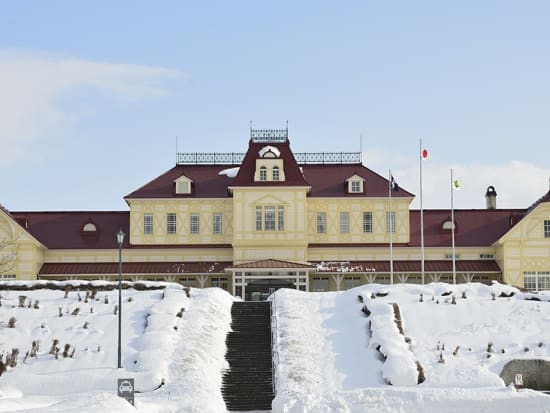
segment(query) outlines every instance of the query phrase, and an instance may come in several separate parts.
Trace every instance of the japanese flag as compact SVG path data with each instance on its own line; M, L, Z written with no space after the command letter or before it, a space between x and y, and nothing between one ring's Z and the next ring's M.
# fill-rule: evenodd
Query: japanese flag
M427 160L429 156L428 150L426 148L422 148L421 153L421 159L423 160Z

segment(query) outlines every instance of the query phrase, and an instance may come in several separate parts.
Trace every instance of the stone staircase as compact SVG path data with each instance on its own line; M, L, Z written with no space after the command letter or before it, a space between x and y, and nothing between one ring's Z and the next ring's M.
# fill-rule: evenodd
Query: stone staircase
M229 366L223 378L222 392L228 411L234 411L271 410L271 403L274 397L272 381L271 325L270 314L270 302L235 302L232 306L231 312L232 316L232 322L231 326L233 331L228 333L226 340L227 349L226 356Z

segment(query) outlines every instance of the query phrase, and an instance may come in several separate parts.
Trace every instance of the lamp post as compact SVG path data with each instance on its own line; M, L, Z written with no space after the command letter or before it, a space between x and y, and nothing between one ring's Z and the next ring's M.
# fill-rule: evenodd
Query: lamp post
M118 287L118 368L122 368L121 359L121 325L122 319L121 315L122 311L121 286L122 282L122 245L124 240L125 234L120 228L119 231L116 235L119 248L119 264Z

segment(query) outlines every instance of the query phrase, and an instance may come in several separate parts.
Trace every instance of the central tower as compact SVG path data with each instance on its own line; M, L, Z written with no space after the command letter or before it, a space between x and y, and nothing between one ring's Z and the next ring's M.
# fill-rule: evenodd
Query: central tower
M288 137L288 129L276 130L252 129L248 148L235 179L229 188L233 199L233 252L234 264L262 260L273 259L306 264L307 259L307 235L306 224L307 206L306 201L310 186L303 175L290 148Z

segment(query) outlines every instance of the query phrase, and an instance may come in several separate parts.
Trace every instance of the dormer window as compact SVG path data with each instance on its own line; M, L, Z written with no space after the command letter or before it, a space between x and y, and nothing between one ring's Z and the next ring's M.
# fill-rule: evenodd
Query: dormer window
M441 228L444 231L451 231L453 228L453 222L449 219L447 220L446 220L442 223ZM456 231L456 223L454 224L455 228L454 228Z
M91 237L95 239L95 237L99 235L99 228L91 219L87 221L89 222L84 223L81 227L81 235L87 237Z
M184 175L183 175L175 180L174 179L175 189L175 193L178 194L190 194L191 192L192 180Z
M86 233L95 233L97 230L97 228L95 224L91 222L89 222L83 226L82 231Z
M255 182L261 181L262 182L274 182L272 181L281 182L285 182L284 160L275 156L276 155L272 151L268 151L263 153L264 157L256 159L256 167L254 177Z
M363 177L356 175L352 176L346 180L347 184L347 192L351 194L360 194L364 193L364 181L365 181Z

